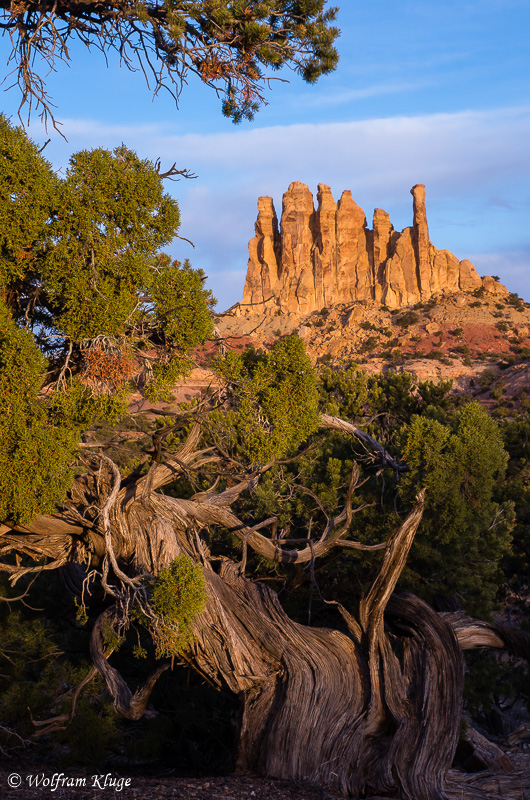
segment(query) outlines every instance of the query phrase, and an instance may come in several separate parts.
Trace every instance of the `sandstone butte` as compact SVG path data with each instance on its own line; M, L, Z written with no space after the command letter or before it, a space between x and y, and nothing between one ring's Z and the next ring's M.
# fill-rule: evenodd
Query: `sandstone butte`
M317 197L318 205L315 211L312 193L304 183L292 182L284 196L280 226L271 197L259 197L255 235L249 243L249 260L243 299L235 313L275 314L279 311L306 314L324 307L359 301L394 308L410 306L436 295L472 291L483 286L490 294L506 293L506 289L489 277L481 279L472 263L458 258L446 250L439 250L430 242L425 203L425 186L420 184L413 186L413 225L400 232L394 230L386 211L375 208L372 229L368 229L365 213L353 200L350 191L344 191L337 204L328 186L319 183Z

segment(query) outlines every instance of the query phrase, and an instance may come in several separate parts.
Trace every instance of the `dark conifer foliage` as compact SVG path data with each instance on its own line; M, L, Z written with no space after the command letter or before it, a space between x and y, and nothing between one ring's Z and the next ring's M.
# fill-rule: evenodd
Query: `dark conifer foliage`
M161 3L143 1L133 4L120 0L111 3L89 2L15 2L4 0L0 3L0 26L11 39L12 49L10 64L22 94L22 104L35 102L45 115L53 115L45 84L45 73L59 61L68 61L70 41L76 39L102 52L117 51L124 65L132 69L138 68L155 79L155 94L162 88L168 89L177 99L191 74L195 75L221 97L223 114L237 122L244 118L251 118L265 101L265 91L272 77L284 66L300 74L305 81L312 83L335 68L339 57L334 44L339 32L332 24L338 10L333 7L326 8L326 0L305 0L301 2L281 0L171 0Z

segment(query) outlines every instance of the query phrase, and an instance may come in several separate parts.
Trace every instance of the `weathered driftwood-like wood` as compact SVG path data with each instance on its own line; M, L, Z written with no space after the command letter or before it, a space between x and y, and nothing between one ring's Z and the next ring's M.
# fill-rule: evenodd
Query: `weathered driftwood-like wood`
M368 453L377 457L382 465L389 467L398 472L402 472L406 470L406 465L393 458L381 444L370 435L350 422L331 415L321 414L320 419L321 427L342 432L353 436L365 446Z
M530 634L522 630L516 628L493 624L468 617L464 612L452 612L439 615L452 626L462 650L486 648L506 649L513 655L530 661Z
M473 758L478 766L474 771L484 770L489 768L497 772L510 772L514 770L514 767L510 760L499 746L489 740L472 726L468 724L464 732L464 741L471 747Z
M467 774L458 772L454 770L449 770L446 788L446 800L527 800L530 795L530 761L526 759L526 764L520 766L512 772L505 772L493 770Z
M379 651L380 680L377 688L383 700L377 703L379 715L373 720L374 688L370 679L370 651L366 637L356 643L353 638L333 630L309 628L290 621L281 607L275 594L267 587L244 580L235 566L225 562L221 574L207 573L212 601L198 621L192 658L208 680L243 695L244 705L238 768L279 777L311 780L355 797L398 790L403 797L442 798L445 772L453 756L459 731L463 669L461 653L452 630L428 606L412 596L393 598L389 621L395 631L381 640Z
M121 482L118 470L108 458L96 454L83 456L91 469L75 483L64 517L38 518L29 526L1 526L0 554L17 553L48 557L47 569L75 562L95 574L113 603L96 621L91 638L91 655L120 713L134 720L146 712L149 696L164 664L134 693L109 661L113 633L119 632L147 574L154 575L182 553L203 565L209 602L194 624L195 639L187 658L209 682L238 694L243 706L237 768L278 777L312 781L353 797L388 796L413 800L441 800L453 791L454 777L449 773L460 727L463 679L463 649L483 646L506 648L528 658L530 636L470 619L462 614L439 614L414 596L393 594L421 519L423 496L388 541L371 546L385 549L380 572L356 613L336 605L347 624L347 632L303 626L288 618L272 589L244 577L244 562L211 559L203 531L214 525L227 529L262 556L282 563L309 563L336 546L367 547L346 539L352 515L352 495L359 481L354 468L344 509L320 531L301 541L277 539L274 518L246 526L230 508L236 498L253 487L268 465L256 473L240 476L222 492L214 488L187 499L163 495L159 489L181 473L220 460L222 456L200 447L200 428L194 425L179 453L163 461L160 446L147 475ZM387 467L403 469L371 436L336 418L323 416L322 425L357 437ZM0 565L14 580L29 568L6 562ZM83 582L79 574L66 574L65 583L74 588ZM480 796L469 782L462 797Z
M162 673L168 669L170 665L166 663L157 668L134 694L116 669L109 664L108 659L114 648L107 646L105 653L105 641L109 631L117 636L116 626L119 620L115 607L110 607L97 620L92 631L90 646L91 654L94 664L104 679L108 690L114 701L114 706L119 713L131 720L138 720L145 714L151 693L156 682Z

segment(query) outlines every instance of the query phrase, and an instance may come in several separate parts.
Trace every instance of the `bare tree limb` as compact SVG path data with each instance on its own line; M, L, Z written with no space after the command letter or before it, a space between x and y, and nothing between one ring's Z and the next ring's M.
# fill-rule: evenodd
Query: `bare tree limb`
M376 578L367 596L361 601L359 614L362 627L366 631L373 631L374 635L381 635L384 611L406 562L415 535L423 514L425 490L421 490L416 499L416 504L401 526L391 536L388 541L382 565Z
M320 414L320 421L321 427L333 430L337 430L352 435L370 449L380 460L383 465L391 468L399 474L407 470L407 466L395 460L377 440L351 423L334 416L324 414Z
M106 628L113 632L119 623L116 607L112 606L100 615L95 624L91 635L90 650L95 666L104 679L108 690L113 698L116 710L128 719L137 720L146 714L146 710L149 698L156 682L162 673L169 668L169 664L162 665L150 675L142 686L133 693L118 671L107 662L112 651L109 647L105 653L105 636Z

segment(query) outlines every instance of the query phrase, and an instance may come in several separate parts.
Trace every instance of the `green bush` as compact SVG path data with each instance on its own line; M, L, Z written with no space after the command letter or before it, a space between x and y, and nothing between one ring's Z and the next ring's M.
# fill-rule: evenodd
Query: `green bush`
M379 342L377 336L370 336L363 342L359 348L361 352L370 352L374 350L377 346Z
M71 463L79 431L67 425L54 427L48 415L45 406L38 396L46 363L29 332L19 329L11 318L5 306L0 300L0 373L2 381L0 395L0 519L28 522L37 515L51 512L59 501L63 499L72 479Z
M493 494L504 478L507 462L507 456L499 426L476 401L461 406L446 425L432 418L417 416L412 418L411 424L402 428L401 453L410 468L400 482L399 494L410 501L420 486L426 487L426 509L407 570L414 572L417 589L424 592L442 591L448 593L459 592L467 612L480 615L488 612L497 592L501 578L500 559L510 551L513 507L500 507ZM430 573L429 587L421 587L422 577Z
M495 379L496 375L495 371L490 369L486 369L478 376L477 381L479 385L483 390L487 389L491 386Z
M251 348L242 353L232 352L216 362L216 372L232 389L230 409L212 413L208 423L216 440L224 442L225 447L249 459L254 464L267 462L275 458L281 458L295 450L319 425L317 376L305 351L304 342L295 334L276 341L268 354Z
M153 631L156 647L156 653L159 658L177 655L185 651L193 640L192 628L194 620L203 610L207 602L206 586L202 568L194 563L188 556L183 555L174 559L168 567L161 570L152 583L150 589L150 606L160 619Z
M397 320L396 324L403 328L407 328L411 325L416 324L419 320L419 315L413 311L407 311Z

